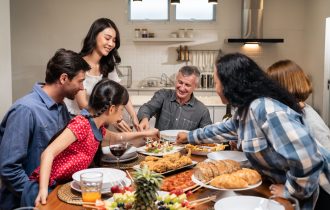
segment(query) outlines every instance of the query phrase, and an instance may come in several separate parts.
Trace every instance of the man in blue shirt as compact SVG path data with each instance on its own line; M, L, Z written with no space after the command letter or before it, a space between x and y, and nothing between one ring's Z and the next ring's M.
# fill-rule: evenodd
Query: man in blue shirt
M46 71L45 84L38 83L34 85L32 92L16 101L7 113L1 123L0 128L0 173L2 185L0 191L0 210L10 210L20 206L21 201L21 197L28 184L29 176L36 167L40 165L40 158L41 154L48 145L51 138L68 123L70 116L66 107L63 102L64 97L73 99L79 90L83 90L83 83L85 76L85 72L91 68L80 55L72 51L60 49L55 54L48 62Z

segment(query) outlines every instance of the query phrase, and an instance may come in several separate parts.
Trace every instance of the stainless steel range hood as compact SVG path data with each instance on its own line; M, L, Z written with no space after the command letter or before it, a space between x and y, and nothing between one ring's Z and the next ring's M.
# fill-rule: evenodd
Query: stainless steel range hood
M263 38L263 7L264 1L262 0L243 0L242 11L242 21L241 38L229 38L228 41L230 43L279 43L284 42L284 39L278 38Z

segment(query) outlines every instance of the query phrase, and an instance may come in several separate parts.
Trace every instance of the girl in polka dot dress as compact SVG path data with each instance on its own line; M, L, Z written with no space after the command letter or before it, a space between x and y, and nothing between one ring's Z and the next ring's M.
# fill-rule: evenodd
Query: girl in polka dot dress
M107 79L103 79L95 85L89 100L89 109L81 113L84 115L79 115L72 119L66 127L45 150L41 156L41 165L34 171L30 177L32 181L26 196L24 196L26 201L25 205L38 205L39 203L46 204L46 200L49 193L58 183L65 183L71 180L72 174L78 171L88 168L92 161L98 149L100 142L104 139L110 139L111 142L120 141L123 134L114 133L106 130L104 126L110 124L115 123L122 120L122 112L129 99L127 90L122 86L116 82ZM145 131L124 133L127 140L149 136L159 136L157 128Z

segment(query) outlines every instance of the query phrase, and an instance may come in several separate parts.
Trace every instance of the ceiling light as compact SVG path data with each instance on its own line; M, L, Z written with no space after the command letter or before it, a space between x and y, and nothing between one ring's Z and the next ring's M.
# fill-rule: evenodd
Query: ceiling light
M180 2L180 0L171 0L170 3L173 4L179 4Z
M219 3L216 1L218 0L208 0L208 3L215 4Z

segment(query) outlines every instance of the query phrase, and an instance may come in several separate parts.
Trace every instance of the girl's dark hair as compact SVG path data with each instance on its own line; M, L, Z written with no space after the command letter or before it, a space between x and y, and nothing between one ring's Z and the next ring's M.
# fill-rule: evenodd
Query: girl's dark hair
M97 35L105 29L108 28L112 28L114 29L116 33L115 48L111 50L109 54L107 56L103 56L100 61L100 70L104 78L107 78L109 73L113 71L115 67L115 65L120 63L121 62L121 58L119 55L118 50L120 46L120 36L119 31L117 27L113 21L107 18L99 18L92 24L83 42L83 46L80 52L81 56L85 56L91 54L94 49L95 49L96 45L96 39Z
M128 103L129 97L127 89L118 83L107 78L100 80L94 87L91 94L91 95L89 99L89 108L93 110L95 114L91 117L96 117L101 115L104 112L112 105L118 106L119 105L125 105Z
M228 99L229 103L238 108L239 115L242 116L248 108L251 102L256 99L262 97L269 97L279 101L288 106L297 112L302 113L301 109L293 96L288 91L284 89L276 82L269 78L265 72L250 58L245 55L238 53L231 53L217 59L216 63L217 75L223 86L223 90L224 96Z

